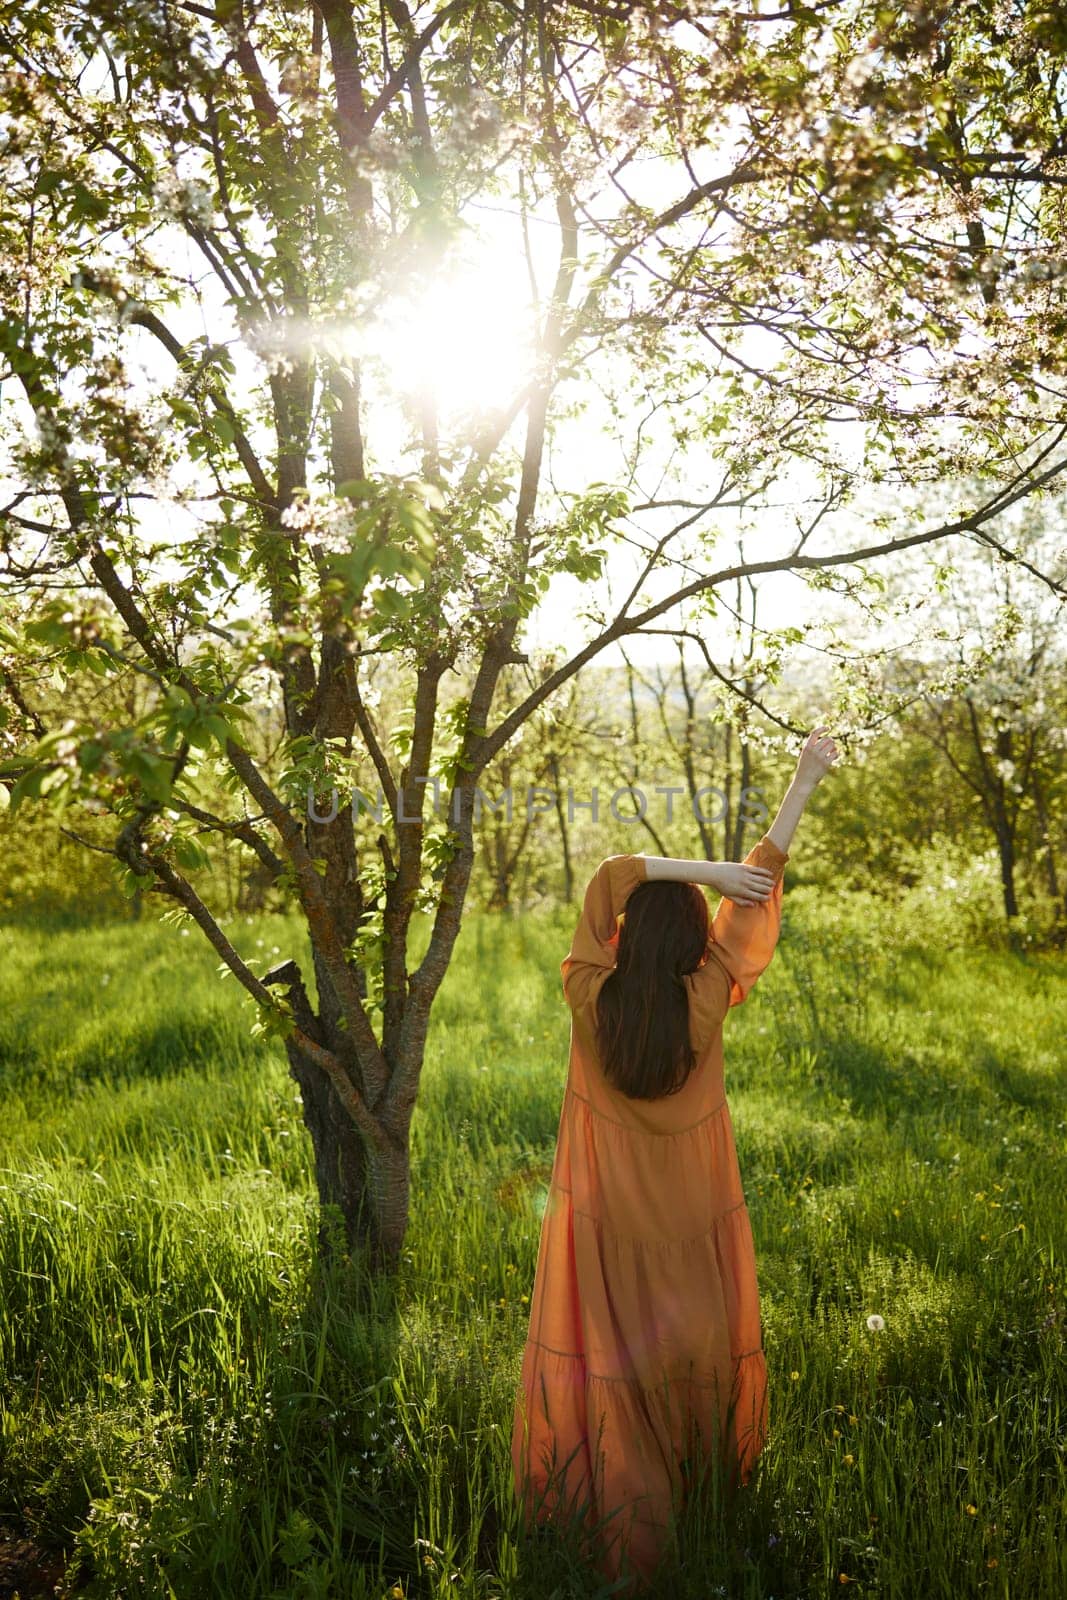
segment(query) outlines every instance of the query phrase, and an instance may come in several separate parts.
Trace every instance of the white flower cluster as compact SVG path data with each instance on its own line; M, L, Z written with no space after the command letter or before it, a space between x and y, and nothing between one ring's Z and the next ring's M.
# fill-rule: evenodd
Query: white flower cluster
M153 194L157 205L164 215L186 222L200 229L212 228L214 221L214 203L212 193L208 186L199 179L182 179L171 169L166 169L154 184Z
M878 50L867 50L852 57L842 76L842 84L853 91L863 88L866 83L884 64Z
M272 376L287 376L291 374L294 364L290 351L292 335L289 325L283 320L268 321L264 320L246 327L243 331L244 342L251 351L263 361Z
M292 531L308 535L328 554L344 554L351 548L356 532L354 508L346 500L329 497L313 498L309 496L303 496L292 501L280 516L281 524Z
M402 146L393 140L384 128L377 127L366 138L349 149L349 158L358 175L370 179L378 172L399 170L403 164L404 154Z
M144 22L149 24L161 32L168 30L172 23L171 19L165 6L155 3L155 0L129 0L130 10Z
M283 62L279 73L278 86L282 94L298 99L313 98L321 73L321 56L308 53L307 55L295 54L289 57Z
M53 418L46 413L36 412L35 417L35 424L41 448L49 453L64 452L68 441L62 429L57 426Z
M502 121L499 108L483 90L474 88L457 112L438 142L439 153L444 157L461 159L474 153L479 149L496 145L502 132Z
M1032 254L1020 267L1015 278L1016 285L1029 285L1035 283L1052 281L1067 274L1067 262L1060 256Z

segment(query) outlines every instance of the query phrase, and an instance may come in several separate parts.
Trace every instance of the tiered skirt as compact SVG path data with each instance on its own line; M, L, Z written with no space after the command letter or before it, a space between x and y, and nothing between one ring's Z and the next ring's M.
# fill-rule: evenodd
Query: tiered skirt
M725 1099L696 1124L675 1135L653 1135L611 1120L568 1087L545 1211L512 1442L516 1489L533 1520L577 1518L590 1536L589 1548L607 1576L617 1577L625 1551L636 1572L652 1576L695 1469L717 1457L730 1483L746 1483L767 1435L767 1388L753 1238L739 1175L730 1113Z

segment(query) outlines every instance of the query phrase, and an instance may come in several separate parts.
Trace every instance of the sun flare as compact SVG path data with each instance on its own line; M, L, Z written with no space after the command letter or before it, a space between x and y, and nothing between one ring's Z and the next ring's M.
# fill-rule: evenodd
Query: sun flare
M373 353L387 374L390 386L414 401L430 402L444 421L476 418L501 409L521 390L531 371L534 346L534 315L526 287L513 262L488 253L478 264L461 266L414 294L396 293L379 317L372 343Z

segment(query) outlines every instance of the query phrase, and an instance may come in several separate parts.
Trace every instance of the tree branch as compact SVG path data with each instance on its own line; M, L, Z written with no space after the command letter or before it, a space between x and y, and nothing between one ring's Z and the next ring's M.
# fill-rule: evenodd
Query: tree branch
M272 1012L278 1011L278 1003L268 987L253 973L224 934L190 883L173 869L163 858L146 851L142 858L159 880L165 892L185 907L229 968L249 994L261 1005ZM292 1042L329 1077L342 1104L365 1136L376 1146L383 1142L382 1131L339 1058L316 1041L297 1024L288 1035Z
M683 602L735 578L763 573L821 570L858 563L957 535L977 532L982 523L1067 470L1067 460L1060 460L1032 481L996 495L992 501L965 517L912 535L847 552L816 556L789 556L760 562L744 562L690 583L631 618L622 611L611 625L568 661L555 671L487 736L472 755L481 771L535 708L605 648L618 639L635 632Z

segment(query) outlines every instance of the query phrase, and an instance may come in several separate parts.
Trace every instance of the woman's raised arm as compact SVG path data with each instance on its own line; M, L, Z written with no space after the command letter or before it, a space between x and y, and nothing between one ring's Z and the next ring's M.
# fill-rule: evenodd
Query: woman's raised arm
M780 932L783 873L793 835L812 791L838 757L835 745L823 728L816 728L809 736L799 758L797 769L771 826L749 853L744 866L749 870L764 870L774 881L770 893L760 893L754 901L724 895L713 919L709 951L731 977L729 1006L742 1002L772 958Z
M780 850L787 852L797 825L811 794L839 756L834 742L824 727L818 727L810 733L799 757L796 770L774 820L766 835Z

